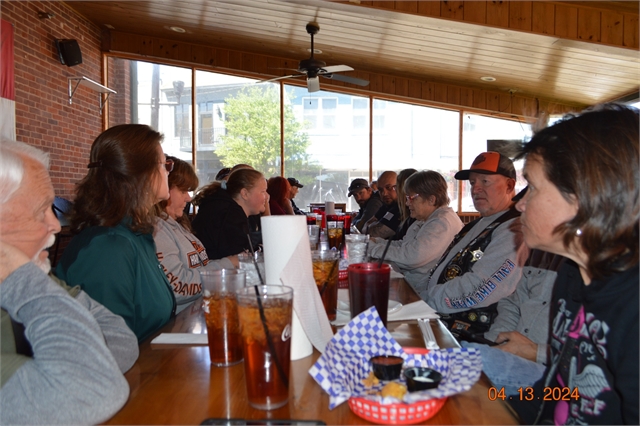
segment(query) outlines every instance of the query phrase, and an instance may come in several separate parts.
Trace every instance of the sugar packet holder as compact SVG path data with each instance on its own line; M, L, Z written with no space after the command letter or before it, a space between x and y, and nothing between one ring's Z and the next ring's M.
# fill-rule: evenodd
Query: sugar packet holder
M432 351L425 355L405 353L401 346L396 342L384 326L374 306L353 319L335 335L328 344L323 354L308 372L330 396L329 409L334 408L352 397L364 397L383 403L397 403L397 400L383 400L380 396L370 395L381 388L383 384L372 387L366 387L363 382L371 370L369 363L370 358L377 355L392 355L402 357L405 361L405 367L418 366L433 368L441 373L443 378L438 388L406 394L402 402L411 403L433 398L442 398L469 390L479 378L482 370L482 362L479 351L474 348L456 348Z

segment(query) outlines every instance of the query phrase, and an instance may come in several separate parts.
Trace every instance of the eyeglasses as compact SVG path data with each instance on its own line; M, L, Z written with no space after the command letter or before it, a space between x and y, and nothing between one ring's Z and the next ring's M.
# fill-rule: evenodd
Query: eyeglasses
M167 172L170 173L173 171L174 166L174 162L172 159L168 159L163 162L159 162L159 164L164 164L164 166Z
M405 196L407 203L413 202L416 198L420 196L420 194L416 194L412 195L409 195Z

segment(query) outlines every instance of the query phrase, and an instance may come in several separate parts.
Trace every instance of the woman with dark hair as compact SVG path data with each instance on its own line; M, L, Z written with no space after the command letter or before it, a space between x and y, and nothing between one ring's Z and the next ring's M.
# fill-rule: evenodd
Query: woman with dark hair
M166 323L175 311L175 298L166 277L160 268L152 235L155 221L153 207L156 203L169 197L168 176L174 164L166 159L161 147L162 135L146 125L127 124L112 127L98 136L92 144L88 174L78 185L71 218L71 226L76 235L65 250L56 269L56 275L72 286L78 285L93 298L124 319L140 342Z
M240 168L231 173L226 182L213 182L200 190L192 202L199 206L198 212L192 224L196 235L202 242L210 259L218 259L250 250L250 245L247 236L251 236L252 246L256 250L262 241L260 233L255 225L250 225L247 217L264 212L268 200L267 183L262 173L252 169Z
M289 195L291 188L290 183L283 177L277 176L269 178L267 185L267 191L270 196L269 204L271 215L292 215L294 214Z
M435 171L428 170L414 173L406 179L404 185L405 201L411 216L415 221L408 229L405 236L401 240L391 241L385 259L391 262L394 268L404 274L405 278L419 293L427 273L442 255L454 237L462 229L462 224L456 213L448 206L449 202L447 183L442 175ZM369 255L374 258L380 258L384 251L387 241L379 238L372 238L369 244Z
M155 227L154 239L156 244L157 256L170 283L177 301L177 312L179 312L200 296L202 291L200 273L201 269L209 270L230 269L238 267L238 257L234 255L218 260L210 260L202 243L191 231L191 223L184 213L185 205L192 199L188 191L194 191L198 186L199 180L191 164L174 157L167 157L168 160L173 161L174 167L168 178L170 198L159 202L156 206L156 212L158 216Z
M522 230L526 244L531 248L541 249L569 258L559 270L551 302L550 362L542 378L531 388L524 389L522 397L529 402L516 401L514 404L524 423L589 424L639 424L639 374L639 223L640 219L639 166L639 115L636 109L615 105L606 105L559 122L539 132L524 146L522 155L525 159L523 173L528 182L527 192L515 206L521 213ZM553 396L543 402L544 391Z

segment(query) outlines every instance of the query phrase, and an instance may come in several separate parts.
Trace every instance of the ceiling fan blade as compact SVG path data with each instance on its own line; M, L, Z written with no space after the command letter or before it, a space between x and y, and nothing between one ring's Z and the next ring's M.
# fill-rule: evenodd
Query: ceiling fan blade
M283 79L300 77L304 76L304 74L300 74L298 75L291 75L283 76L265 80L261 80L256 83L262 83L278 81Z
M344 82L347 83L361 86L365 86L369 85L369 81L366 80L353 77L341 75L342 74L325 74L327 75L322 75L324 78L331 79Z
M307 80L308 93L316 92L320 90L319 78L317 77L309 77Z
M339 72L351 71L355 70L351 67L346 65L337 65L333 66L330 66L321 68L321 70L317 73L321 74L325 74Z

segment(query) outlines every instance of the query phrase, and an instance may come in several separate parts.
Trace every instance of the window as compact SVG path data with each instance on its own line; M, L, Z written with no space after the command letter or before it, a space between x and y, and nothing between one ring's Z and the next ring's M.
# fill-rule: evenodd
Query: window
M295 177L304 185L296 199L297 205L305 209L311 202L333 201L346 204L349 211L358 210L358 205L347 194L349 183L355 178L372 176L375 180L383 170L433 169L444 175L450 186L451 204L456 210L461 203L460 212L475 212L466 181L459 183L453 177L460 165L467 169L477 154L487 150L498 150L512 157L511 149L531 136L531 126L519 122L450 110L382 99L371 96L359 96L323 90L310 94L305 87L287 85L282 82L256 84L258 80L200 70L108 57L109 86L118 87L118 95L110 99L109 126L124 123L146 123L164 134L163 151L194 164L202 186L210 182L221 168L247 162L268 177L279 175L283 164L286 177ZM284 101L284 117L280 116L281 89ZM284 151L281 151L281 125L284 125ZM526 184L519 176L516 188L520 189ZM190 103L195 89L195 106Z
M255 84L257 80L198 70L196 74L196 96L198 101L197 170L202 184L212 181L219 170L224 167L232 167L238 163L248 164L264 173L266 177L279 173L280 149L280 116L279 85L267 83Z
M463 128L462 165L463 169L467 169L479 153L486 151L497 151L513 158L518 149L518 145L529 139L532 135L531 126L525 123L471 114L465 114L463 118ZM467 181L462 181L462 191L461 212L476 212L470 194L470 188ZM515 163L518 178L516 184L516 193L527 185L520 173L524 164L520 161ZM452 205L457 209L457 201Z
M322 99L323 126L324 129L336 129L337 125L336 121L337 105L337 99Z
M387 101L381 100L375 100L373 106L374 111L373 116L373 126L374 130L385 130L385 117L387 105Z
M304 120L308 123L308 129L320 132L324 130L335 130L337 127L337 119L336 115L338 102L336 98L324 98L320 97L310 98L308 97L303 99Z
M369 100L365 98L355 98L355 96L352 100L352 111L353 129L361 131L368 131L368 121Z
M303 117L304 121L308 123L308 128L313 129L317 128L318 118L318 109L319 99L305 98L302 103L303 107L304 115Z
M285 126L285 143L284 164L286 177L295 177L305 186L300 189L295 201L299 207L305 208L312 202L333 201L339 203L347 203L347 210L351 211L359 209L352 197L347 197L348 187L352 179L356 177L368 176L369 162L369 151L368 132L363 132L351 124L360 116L368 127L369 103L368 98L322 91L313 93L314 97L310 97L306 88L285 85L286 101L291 104L295 124L287 118ZM308 127L299 125L306 123ZM310 118L316 116L317 120Z
M373 178L376 179L383 171L390 170L398 171L408 168L413 168L417 170L435 170L441 173L449 183L450 189L449 195L451 199L457 198L457 188L453 175L458 170L459 112L415 105L404 103L374 99L374 123L376 115L382 119L387 118L389 123L393 123L388 132L377 132L374 124L372 162L373 161Z
M185 136L190 140L191 124L191 119L190 117L191 109L190 105L180 104L175 106L174 121L175 119L174 128L174 137L181 137Z

